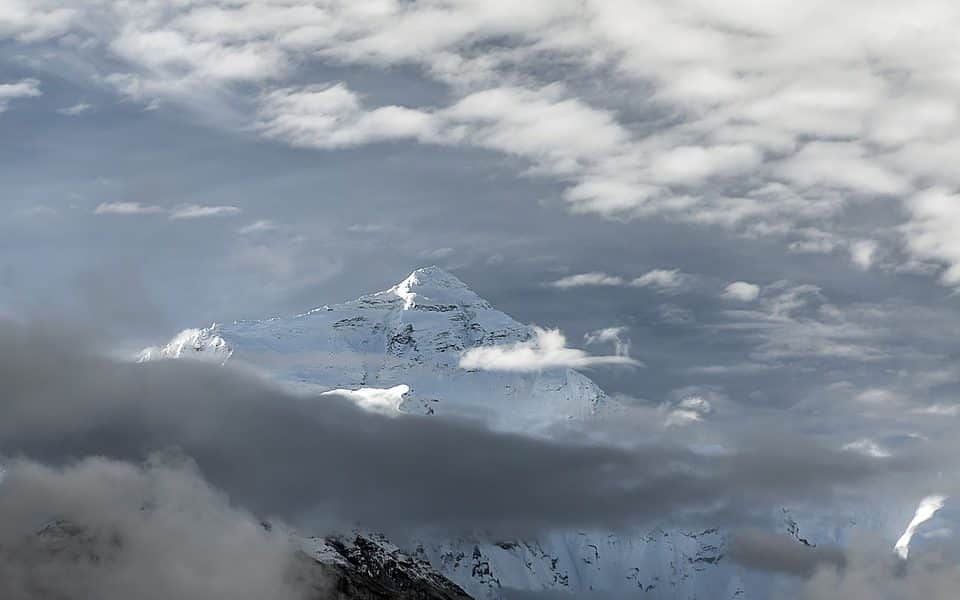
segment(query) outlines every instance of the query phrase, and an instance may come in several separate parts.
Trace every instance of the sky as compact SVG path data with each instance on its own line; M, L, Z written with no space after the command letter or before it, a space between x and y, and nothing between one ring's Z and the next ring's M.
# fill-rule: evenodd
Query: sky
M780 423L874 457L892 455L918 441L949 438L960 416L957 291L960 282L960 177L953 163L960 150L960 54L956 42L960 5L945 0L828 2L655 0L364 0L0 0L0 316L84 332L83 344L125 356L191 326L294 313L392 286L417 267L437 264L517 320L564 333L567 344L593 354L629 357L636 365L596 364L587 373L607 391L636 406L677 414L674 430L695 428L705 436Z
M27 2L7 0L0 4L0 126L4 209L0 218L0 310L11 316L55 315L87 324L105 345L128 353L188 326L293 313L391 286L416 267L435 264L456 274L485 298L520 321L563 331L572 345L585 346L587 334L616 327L645 370L597 369L591 375L609 391L654 403L692 389L743 404L789 406L822 400L854 406L865 393L921 409L933 403L952 416L959 408L949 400L960 378L954 365L959 251L953 231L960 218L951 159L958 132L953 27L959 12L950 2L876 3L740 3L719 9L708 2L391 2Z

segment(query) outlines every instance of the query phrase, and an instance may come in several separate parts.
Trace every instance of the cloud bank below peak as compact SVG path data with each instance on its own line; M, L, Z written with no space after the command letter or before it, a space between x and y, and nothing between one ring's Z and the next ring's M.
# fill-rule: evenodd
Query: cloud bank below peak
M559 368L588 368L605 365L614 365L638 367L641 363L621 352L613 355L591 355L581 350L568 347L566 338L560 331L534 327L531 339L506 346L483 346L469 349L460 357L459 366L464 369L477 370L519 372L531 372ZM602 337L605 341L613 338L617 332L609 332ZM592 341L600 341L599 337Z

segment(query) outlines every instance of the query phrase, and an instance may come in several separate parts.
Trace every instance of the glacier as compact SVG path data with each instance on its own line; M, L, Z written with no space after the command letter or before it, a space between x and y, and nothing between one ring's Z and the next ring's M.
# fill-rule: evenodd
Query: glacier
M337 393L369 410L473 419L497 430L547 437L564 423L610 418L628 410L575 368L553 368L530 372L502 372L460 368L461 355L472 349L529 342L536 331L491 306L455 276L435 266L418 269L391 288L336 305L324 305L295 316L243 321L185 330L164 345L143 349L137 360L195 359L217 364L239 362L262 371L294 390L319 395ZM495 599L509 597L511 590L604 597L623 597L707 599L788 597L792 582L746 570L727 558L728 533L714 528L695 531L656 528L644 532L558 531L534 539L497 539L481 532L470 535L425 535L415 539L403 551L430 565L476 598ZM796 514L785 508L779 517L782 532L807 545L844 542L858 519ZM375 533L353 532L355 538L390 551L389 542ZM892 531L889 519L863 518L876 531ZM330 552L317 550L319 560Z

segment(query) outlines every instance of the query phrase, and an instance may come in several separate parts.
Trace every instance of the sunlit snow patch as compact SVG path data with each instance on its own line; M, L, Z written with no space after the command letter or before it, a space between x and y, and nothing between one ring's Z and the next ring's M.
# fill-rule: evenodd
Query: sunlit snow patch
M894 547L895 552L903 559L907 559L909 552L909 545L914 534L919 526L930 519L943 507L946 500L946 496L936 495L932 495L923 499L920 503L913 518L900 538L899 538Z
M329 390L320 395L333 395L342 396L352 401L361 407L369 411L392 415L400 413L400 405L404 399L404 395L410 391L409 385L401 384L390 388L360 388L356 390L342 389Z

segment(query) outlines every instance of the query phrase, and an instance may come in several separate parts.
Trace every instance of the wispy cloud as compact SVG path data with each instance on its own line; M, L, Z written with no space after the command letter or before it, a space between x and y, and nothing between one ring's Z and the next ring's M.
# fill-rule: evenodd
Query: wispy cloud
M170 212L170 219L191 219L226 216L235 215L242 212L240 208L235 206L211 206L191 204L177 207Z
M553 282L549 285L562 289L595 286L650 288L667 293L679 290L691 282L692 276L681 272L677 269L655 269L633 279L629 279L618 275L612 275L599 271L583 273L567 276Z
M172 220L208 218L215 217L235 215L241 212L240 208L232 206L209 206L192 204L188 205L183 205L169 209L155 205L145 205L138 202L106 202L98 205L94 210L94 214L101 215L166 215Z
M35 79L30 78L11 83L0 83L0 113L6 111L11 100L40 96L42 93L40 89L40 82Z
M164 213L165 211L162 207L150 205L144 205L138 202L107 202L99 204L95 209L94 213L100 215L133 215L156 214Z
M626 335L627 327L623 326L616 326L604 328L589 332L584 337L584 342L589 345L608 343L612 344L616 355L621 356L630 356L631 341Z
M558 288L569 288L591 286L621 286L625 284L625 280L622 277L610 275L600 272L591 272L567 276L551 283L551 285Z
M273 231L279 228L277 224L271 220L266 219L262 219L253 222L245 226L241 227L238 231L241 235L249 235Z
M92 104L82 103L78 103L70 106L61 108L57 110L58 113L67 116L78 116L88 111L92 108Z

